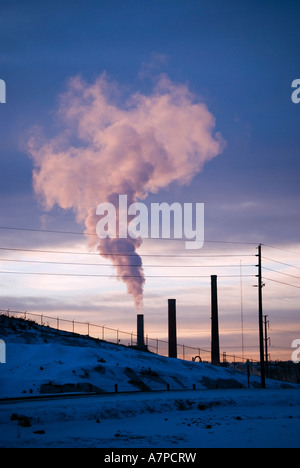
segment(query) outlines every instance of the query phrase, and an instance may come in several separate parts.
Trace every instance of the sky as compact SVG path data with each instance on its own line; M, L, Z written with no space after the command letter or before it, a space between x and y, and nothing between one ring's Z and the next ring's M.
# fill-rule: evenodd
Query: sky
M0 307L91 322L135 332L137 311L145 314L145 332L155 338L167 338L167 298L177 298L179 342L210 349L210 275L218 275L221 351L257 358L258 341L257 268L257 246L263 243L264 311L270 321L271 359L290 359L293 340L300 338L299 315L300 262L299 221L299 143L300 105L292 102L292 82L299 77L300 1L170 0L2 1L0 5L0 78L6 82L6 103L0 104L0 249ZM146 239L142 242L130 240L106 242L83 232L95 233L97 223L96 208L100 203L112 201L116 194L128 195L130 202L159 203L205 203L205 241L203 249L186 251L184 240ZM133 255L120 255L129 250Z

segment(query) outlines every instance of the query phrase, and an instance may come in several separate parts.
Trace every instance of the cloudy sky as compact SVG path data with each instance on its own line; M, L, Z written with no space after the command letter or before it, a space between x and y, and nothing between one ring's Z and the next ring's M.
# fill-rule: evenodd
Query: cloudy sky
M290 358L292 340L300 338L299 315L300 262L299 187L300 104L292 103L292 82L299 77L300 4L298 0L275 1L237 0L142 0L38 1L2 0L0 7L0 78L6 82L6 104L0 104L0 196L1 258L0 307L93 322L130 331L135 331L136 309L143 307L147 334L164 339L167 335L167 298L177 298L179 341L204 348L210 345L210 275L218 274L221 339L222 351L257 357L257 277L257 245L263 243L264 283L264 312L270 320L271 358ZM104 243L92 235L97 225L96 206L112 200L116 194L126 194L131 202L142 200L148 206L154 202L205 203L205 244L202 250L186 252L184 240L150 240ZM244 332L244 351L242 347L242 316Z

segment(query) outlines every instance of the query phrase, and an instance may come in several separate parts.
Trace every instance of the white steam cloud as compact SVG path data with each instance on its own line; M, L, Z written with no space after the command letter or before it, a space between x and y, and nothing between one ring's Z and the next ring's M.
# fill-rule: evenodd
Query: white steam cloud
M133 94L123 107L115 103L120 93L119 86L110 84L105 75L101 75L93 84L88 84L78 76L70 80L67 91L61 96L58 114L63 128L53 139L34 134L29 141L29 150L35 165L33 181L35 193L42 199L46 209L51 210L56 204L65 210L73 209L78 223L85 223L88 232L95 232L99 219L96 215L96 208L100 202L113 202L121 194L128 195L128 205L144 198L150 193L155 193L175 181L182 185L190 183L193 177L203 169L204 163L221 153L224 147L224 142L219 134L214 135L215 119L204 104L197 101L186 86L174 84L166 75L162 76L151 95ZM91 235L90 244L97 243L100 254L108 256L116 268L118 278L126 283L128 291L133 297L137 309L142 307L144 279L142 260L136 251L143 241L130 239L106 239L100 240Z

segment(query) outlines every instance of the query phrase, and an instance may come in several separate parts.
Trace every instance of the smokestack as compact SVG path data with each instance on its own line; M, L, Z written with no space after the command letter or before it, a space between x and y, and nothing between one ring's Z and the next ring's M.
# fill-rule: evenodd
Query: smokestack
M220 355L219 336L219 332L218 309L218 304L217 281L217 276L213 275L211 278L211 360L212 364L216 365L220 365Z
M138 314L137 317L137 345L138 349L142 349L143 350L145 349L144 332L144 315L140 314Z
M177 339L176 318L176 300L174 299L169 299L168 302L168 311L169 333L169 357L176 358L177 358Z

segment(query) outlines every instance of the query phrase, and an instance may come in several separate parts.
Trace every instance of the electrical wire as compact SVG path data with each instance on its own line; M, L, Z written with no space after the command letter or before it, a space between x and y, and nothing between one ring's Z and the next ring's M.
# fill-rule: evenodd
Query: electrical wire
M70 255L90 255L99 257L100 256L123 256L129 257L131 256L136 257L137 253L133 252L129 253L124 252L122 253L117 253L113 252L107 253L84 252L58 251L52 250L30 249L12 248L4 247L0 247L0 251L28 252L41 253L61 254ZM145 254L139 253L138 255L141 257L147 257L170 258L219 258L240 257L254 257L254 254L224 254L216 255L218 254L210 255L186 255L164 254Z
M114 275L96 274L86 274L64 273L55 273L33 272L9 271L0 271L0 274L28 275L47 276L57 276L80 277L91 277L114 278L118 279L123 278L141 278L141 275L122 275L118 276ZM210 278L210 275L170 275L172 276L166 275L145 275L146 278ZM240 275L219 275L220 278L233 278L240 277ZM255 277L255 275L244 275L244 277Z
M268 278L264 276L263 279L269 281L277 283L284 285L285 285L296 288L300 289L300 286L289 284L291 283L287 283L276 280L269 278Z
M98 236L96 232L91 233L87 231L83 232L68 231L50 230L40 229L26 228L12 227L0 226L0 230L6 230L34 232L44 233L65 234L71 235L90 236ZM206 243L232 244L243 245L258 245L258 243L250 242L233 241L213 240L205 240ZM182 240L180 239L166 239L163 238L158 240ZM184 240L189 240L187 239L181 239Z
M300 255L300 252L291 251L291 250L280 247L267 244L261 244L265 247L273 248L274 249L279 250L290 253L297 255Z
M278 271L278 270L271 269L266 267L263 267L263 269L279 274L290 277L297 279L300 279L300 277L286 273Z
M67 265L82 266L111 267L111 264L97 263L70 262L46 261L34 260L12 259L0 259L0 262L23 263L43 264L58 265ZM132 267L155 268L239 268L239 265L144 265L146 264L140 265L133 265L126 264L126 268L127 267ZM125 266L124 264L115 264L112 266L119 267ZM253 265L243 265L246 267L256 267Z
M286 266L293 268L298 269L300 270L300 267L299 267L286 263L272 259L271 259L267 257L261 257L264 259L270 261Z

